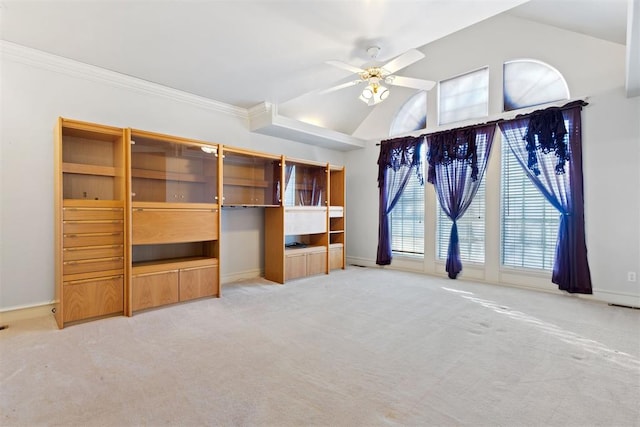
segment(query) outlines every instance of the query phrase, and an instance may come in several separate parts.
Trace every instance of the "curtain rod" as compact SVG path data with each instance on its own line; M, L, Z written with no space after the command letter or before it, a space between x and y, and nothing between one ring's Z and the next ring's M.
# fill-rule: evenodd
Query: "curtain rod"
M484 122L476 122L468 120L464 122L453 123L447 126L439 126L429 129L421 129L403 135L399 135L384 140L389 140L410 137L421 137L444 131L459 129L493 123L497 123L501 121L513 119L520 116L532 113L535 111L555 107L560 107L577 101L581 101L585 102L589 100L589 96L573 98L567 100L555 101L536 105L520 109L516 111L508 111L488 116L488 120ZM380 146L380 143L376 143L376 146Z

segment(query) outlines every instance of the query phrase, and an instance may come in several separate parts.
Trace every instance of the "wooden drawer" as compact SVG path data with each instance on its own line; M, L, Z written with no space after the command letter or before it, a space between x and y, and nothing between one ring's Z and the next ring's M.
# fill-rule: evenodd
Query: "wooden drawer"
M218 240L218 210L149 209L138 209L133 211L132 219L133 223L132 234L133 244L146 244L171 243Z
M132 286L132 310L135 311L175 303L179 301L179 288L178 290L179 272L176 270L162 272L137 275L133 275Z
M123 312L124 291L123 290L123 275L114 277L100 278L68 282L64 282L63 301L63 318L64 322L68 322Z
M124 243L124 232L116 232L114 233L98 233L76 234L63 234L63 247L66 248L93 246L100 246L120 244Z
M67 261L63 262L63 275L67 275L84 273L97 272L111 270L122 270L124 267L123 257L119 257L105 258L89 259L73 261Z
M210 267L205 267L185 269L181 269L179 273L179 297L180 301L184 301L204 297L219 295L218 274L218 266L212 266Z
M119 232L123 231L124 227L124 220L114 220L108 221L96 220L94 221L63 221L63 232L66 234L70 234L74 233L78 234L89 233L96 233Z
M63 218L65 221L82 220L123 220L123 208L87 208L65 207L63 210Z
M108 245L106 246L95 246L87 247L67 248L63 249L63 261L73 261L100 258L105 258L122 257L124 254L124 245Z

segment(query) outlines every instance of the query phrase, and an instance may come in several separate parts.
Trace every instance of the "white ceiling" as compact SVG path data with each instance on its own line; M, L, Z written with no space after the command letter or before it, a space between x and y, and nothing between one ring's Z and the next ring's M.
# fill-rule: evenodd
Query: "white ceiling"
M289 108L303 109L298 97L313 90L330 86L338 80L351 77L345 71L326 65L326 60L338 60L360 66L370 61L365 51L368 46L377 45L382 48L378 60L383 62L411 48L418 48L470 25L515 7L510 13L624 44L626 39L626 0L483 0L424 0L420 1L368 0L335 1L321 0L154 1L150 0L72 1L55 0L45 1L0 1L1 39L132 76L242 108L249 108L263 102L281 104L292 99ZM371 110L361 102L343 102L358 97L351 90L346 90L315 98L332 129L350 134Z

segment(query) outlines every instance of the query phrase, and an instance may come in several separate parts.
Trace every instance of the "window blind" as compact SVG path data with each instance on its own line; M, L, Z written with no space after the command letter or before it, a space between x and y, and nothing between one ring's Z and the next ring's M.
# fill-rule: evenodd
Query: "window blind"
M424 194L425 188L419 182L415 173L412 173L406 187L394 209L390 213L391 242L392 252L419 255L424 255L424 205L425 207Z
M501 234L501 262L504 266L551 270L554 262L556 242L560 218L559 212L551 205L531 182L506 143L503 141L502 154L502 179Z
M485 259L485 180L483 179L479 187L474 199L462 218L457 221L460 251L460 256L462 261L478 263L484 263ZM446 260L448 252L448 248L452 222L443 211L438 201L437 208L436 247L436 255L438 259Z
M488 115L488 67L440 82L439 89L439 124L446 124L473 118L484 117Z

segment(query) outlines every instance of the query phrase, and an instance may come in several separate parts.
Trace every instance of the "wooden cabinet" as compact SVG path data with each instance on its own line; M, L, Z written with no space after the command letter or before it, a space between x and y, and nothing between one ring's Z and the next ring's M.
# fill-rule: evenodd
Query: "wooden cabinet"
M132 311L137 311L194 299L219 295L219 269L217 259L193 257L193 258L172 259L139 263L133 267L132 284Z
M55 234L55 280L56 284L55 315L58 326L62 328L66 323L115 314L122 314L125 306L125 278L127 274L125 240L127 230L125 210L125 131L121 129L60 118L55 131Z
M327 255L324 247L310 247L299 249L289 249L285 251L285 280L290 280L320 274L324 274L326 270Z
M327 274L330 269L329 255L330 231L330 213L343 205L332 210L328 207L330 186L330 165L296 160L291 160L284 158L284 198L282 207L268 211L265 215L265 237L266 241L265 258L265 278L280 283L293 279L318 274Z
M279 206L281 202L280 186L282 158L278 156L223 147L223 206Z
M193 140L136 130L132 130L130 150L132 203L131 222L131 247L132 269L130 314L136 311L203 297L220 295L218 262L220 219L218 197L221 182L218 177L221 161L219 146Z

